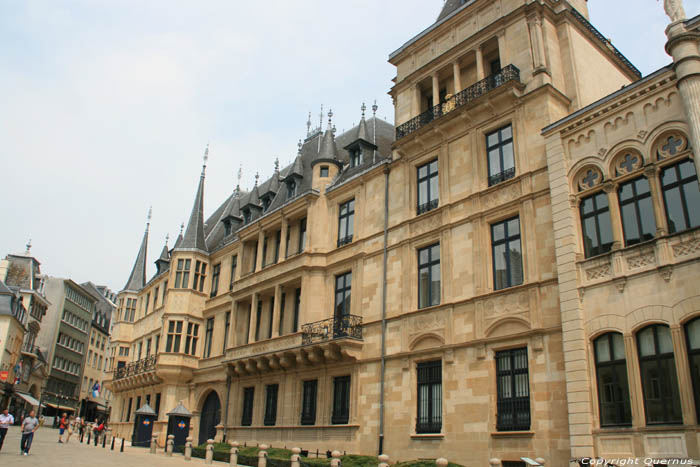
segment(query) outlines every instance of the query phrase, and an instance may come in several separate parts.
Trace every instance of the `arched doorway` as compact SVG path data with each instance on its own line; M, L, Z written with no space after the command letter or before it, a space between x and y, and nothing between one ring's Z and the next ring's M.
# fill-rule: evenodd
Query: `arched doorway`
M199 440L199 445L206 443L208 439L214 439L216 435L216 426L220 423L221 409L220 399L215 391L211 391L207 397L203 405L200 417Z

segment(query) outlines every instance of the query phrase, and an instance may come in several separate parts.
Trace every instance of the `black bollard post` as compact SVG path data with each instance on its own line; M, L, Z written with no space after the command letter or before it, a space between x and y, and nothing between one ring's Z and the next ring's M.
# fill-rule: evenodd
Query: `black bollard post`
M120 452L124 452L124 438L122 438L121 449L120 447Z
M106 446L106 433L103 437L102 447L105 448Z
M113 435L111 445L111 449L113 452L115 445L115 438Z
M80 435L80 443L83 443L84 441L84 432L81 432Z
M87 444L89 445L91 442L91 431L89 431L88 434Z
M97 447L98 446L99 436L98 434L95 434L94 441L94 445Z

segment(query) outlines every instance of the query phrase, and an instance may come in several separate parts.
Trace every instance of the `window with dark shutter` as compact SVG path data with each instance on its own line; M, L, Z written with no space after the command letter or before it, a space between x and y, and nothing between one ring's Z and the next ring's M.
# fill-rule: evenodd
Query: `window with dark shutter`
M301 418L301 425L314 425L316 420L316 411L317 389L317 380L303 381L302 407Z

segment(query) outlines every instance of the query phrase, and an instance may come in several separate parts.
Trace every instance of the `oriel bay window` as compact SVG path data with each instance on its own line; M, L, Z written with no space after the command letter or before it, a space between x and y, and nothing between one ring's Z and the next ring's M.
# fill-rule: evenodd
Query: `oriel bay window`
M422 362L417 365L417 410L416 433L440 433L442 425L442 363L440 359L435 361Z
M599 255L610 251L613 245L612 228L607 194L604 192L600 192L582 199L580 206L580 211L585 257L590 257Z
M196 261L196 265L195 269L193 289L202 292L203 290L204 281L206 276L206 270L207 264L200 261Z
M175 281L174 288L187 288L189 283L189 274L191 263L191 259L178 259L177 264Z
M353 199L339 205L339 211L338 235L337 246L339 247L351 242L353 238L354 222L354 210L355 200Z
M682 418L678 385L671 333L669 328L664 325L650 325L639 331L636 336L639 355L639 362L647 424L671 424L682 423Z
M618 426L626 426L631 425L631 416L630 401L623 336L618 333L607 333L597 338L594 342L597 382L601 427Z
M648 180L643 176L620 185L618 192L619 202L626 247L632 245L654 238L656 226L653 210L652 201Z
M694 164L691 160L686 160L662 169L660 177L669 232L674 233L700 226L700 192L698 188L698 182Z
M168 326L168 330L166 343L166 347L165 351L168 352L178 353L180 350L181 337L183 329L183 321L174 321L170 320Z
M242 426L251 426L252 424L253 411L254 397L254 387L244 387L243 401L243 405L241 423Z
M515 217L498 223L491 226L492 241L492 248L494 279L494 289L497 290L522 284L523 280L523 276L521 240L519 217Z
M302 406L301 419L301 425L314 425L316 418L317 385L317 380L309 380L303 382Z
M514 177L515 173L513 144L512 127L513 126L509 125L486 135L486 140L488 159L488 185L492 186Z
M184 353L192 355L196 355L197 348L198 334L199 324L191 323L187 323L187 334L185 344L185 348Z
M696 318L685 325L686 340L688 351L688 357L690 368L691 378L694 390L697 419L700 420L700 318Z
M349 420L350 388L350 376L346 375L333 378L333 402L331 422L333 424L347 424Z
M439 192L438 169L438 158L422 165L417 168L417 213L418 215L436 208L439 203Z
M527 347L496 352L495 358L496 362L497 386L497 431L522 431L530 429L530 403Z
M271 384L266 386L266 399L264 421L264 426L274 426L276 423L277 408L278 392L279 384Z
M440 304L440 245L436 244L418 250L418 304L419 308L423 308Z

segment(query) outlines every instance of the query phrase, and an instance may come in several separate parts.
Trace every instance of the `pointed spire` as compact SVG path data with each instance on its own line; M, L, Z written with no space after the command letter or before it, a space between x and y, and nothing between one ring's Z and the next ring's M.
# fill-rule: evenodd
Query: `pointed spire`
M130 275L126 284L122 290L139 291L146 285L146 271L147 249L149 230L152 213L152 208L149 208L146 227L139 251Z
M318 157L320 159L329 159L334 160L338 159L338 153L334 137L335 131L332 122L333 113L331 109L328 114L328 127L324 134L321 140L320 145Z
M355 140L361 139L369 142L369 138L367 133L367 127L365 117L366 106L363 101L363 103L361 107L362 115L358 128L358 132Z
M182 242L177 248L179 249L196 250L207 252L207 249L204 232L204 220L203 207L204 187L206 163L208 159L209 146L207 145L204 156L204 163L191 214L185 232Z
M165 244L158 259L155 262L157 269L156 276L168 269L170 261L170 257L169 250L168 246L169 234L167 234L165 240Z

